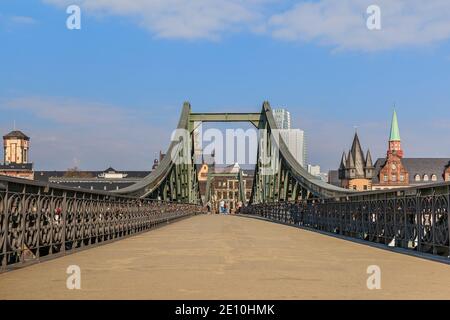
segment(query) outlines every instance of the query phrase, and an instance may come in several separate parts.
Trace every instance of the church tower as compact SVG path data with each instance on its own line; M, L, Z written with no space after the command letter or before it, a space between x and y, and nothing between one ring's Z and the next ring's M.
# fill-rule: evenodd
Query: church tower
M402 162L402 159L404 154L401 145L401 141L399 128L397 114L394 109L392 120L387 155L386 162L382 167L379 173L379 182L381 186L391 187L405 186L409 185L409 174Z
M359 140L358 134L355 132L352 146L347 156L344 151L341 159L341 163L339 169L339 178L341 181L341 186L348 189L351 189L360 191L371 190L372 184L372 180L374 173L374 168L371 155L368 149L366 156L365 156Z
M389 140L388 157L390 153L391 154L396 155L400 158L404 157L403 156L403 151L401 147L401 141L397 115L396 111L394 110L391 126L390 136Z

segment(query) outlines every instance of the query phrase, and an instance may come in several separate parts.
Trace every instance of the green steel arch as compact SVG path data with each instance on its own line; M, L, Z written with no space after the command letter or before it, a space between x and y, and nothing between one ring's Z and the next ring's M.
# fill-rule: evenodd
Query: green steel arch
M308 173L298 162L291 153L282 139L277 138L277 126L269 102L264 102L261 111L257 113L192 113L191 104L185 101L177 128L180 135L176 134L160 164L150 174L140 181L126 188L114 192L120 194L148 198L199 204L201 201L197 171L194 161L193 138L194 122L249 122L259 129L260 136L258 146L257 162L251 199L250 203L259 203L314 198L327 198L352 194L352 191L334 186L324 182ZM264 155L270 159L268 163L262 161ZM268 168L276 168L271 173ZM261 137L261 132L265 138Z

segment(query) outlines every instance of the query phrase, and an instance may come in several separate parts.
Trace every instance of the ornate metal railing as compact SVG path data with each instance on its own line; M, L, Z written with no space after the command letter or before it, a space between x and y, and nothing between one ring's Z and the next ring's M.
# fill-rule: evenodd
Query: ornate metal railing
M441 184L427 187L412 188L395 191L369 192L357 195L325 200L311 200L292 202L281 202L251 205L245 209L244 213L257 215L272 220L305 227L331 233L402 248L413 250L424 253L449 257L449 222L450 200L449 184Z
M0 272L15 266L36 262L53 256L66 254L77 250L122 238L145 231L167 222L194 214L203 213L204 209L200 206L188 204L163 202L120 196L105 192L92 192L85 190L61 187L6 177L0 177Z

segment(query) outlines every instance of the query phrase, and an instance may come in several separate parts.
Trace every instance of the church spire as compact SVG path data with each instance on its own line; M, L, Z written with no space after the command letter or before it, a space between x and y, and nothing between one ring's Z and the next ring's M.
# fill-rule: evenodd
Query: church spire
M389 144L388 155L391 154L395 154L402 159L403 155L403 151L401 145L401 140L399 130L397 114L394 108L393 118L392 119L390 136L389 140Z
M389 141L401 141L398 123L398 120L396 110L394 109L391 126L390 139Z
M340 169L345 169L346 167L346 161L347 163L346 154L344 150L341 160Z
M368 149L366 157L366 162L365 164L366 168L371 168L373 167L373 163L371 155L370 150Z

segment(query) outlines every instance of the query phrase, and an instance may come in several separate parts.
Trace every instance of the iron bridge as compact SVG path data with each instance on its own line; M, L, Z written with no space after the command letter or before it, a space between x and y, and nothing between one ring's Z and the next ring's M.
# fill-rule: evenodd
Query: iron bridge
M388 245L444 257L449 257L449 239L450 183L438 184L394 190L358 192L337 187L326 183L310 174L301 166L290 152L283 140L276 137L278 129L269 102L264 102L259 113L193 113L190 104L186 102L183 106L177 129L188 134L178 136L170 143L166 155L156 169L140 181L128 187L112 192L97 192L0 176L0 271L7 270L84 249L146 231L174 220L206 212L201 200L194 156L193 140L194 124L200 122L248 122L264 133L258 140L257 159L251 197L248 203L244 203L244 213L261 216L271 220ZM239 190L240 199L245 201L245 190ZM242 177L240 172L237 176L240 182ZM214 177L210 175L208 186ZM210 193L207 187L206 200Z

